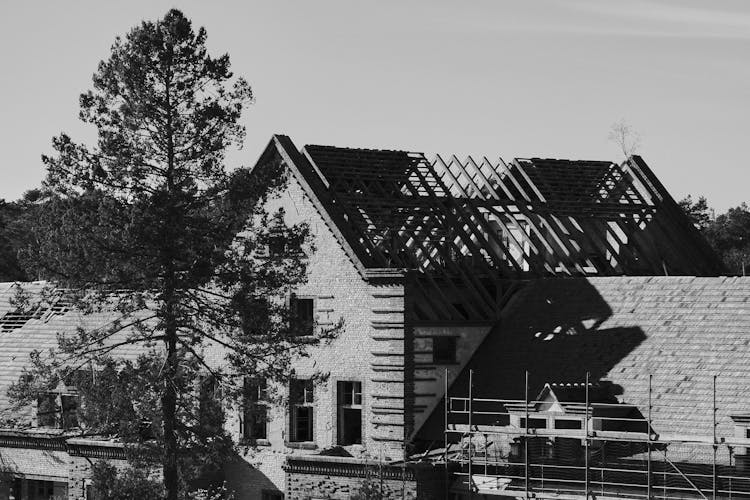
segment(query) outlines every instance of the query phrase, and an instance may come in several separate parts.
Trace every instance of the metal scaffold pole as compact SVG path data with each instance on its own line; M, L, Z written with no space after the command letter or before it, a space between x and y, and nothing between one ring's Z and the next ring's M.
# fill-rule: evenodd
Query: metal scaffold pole
M647 429L647 465L647 498L650 500L652 497L652 434L651 430L652 428L652 383L653 375L649 373L648 398L648 406Z
M529 496L529 467L528 444L529 407L529 374L528 369L525 373L525 418L524 429L525 435L523 440L524 448L524 463L525 485L525 495L528 500Z
M713 384L712 415L712 430L713 442L712 446L713 450L712 465L712 477L713 481L712 486L712 498L715 500L717 493L717 465L716 461L717 457L717 446L718 448L716 431L717 425L716 385L717 376L713 375Z
M444 470L445 500L449 500L449 478L450 480L448 462L448 426L449 406L448 397L449 399L448 390L448 370L446 367L444 377Z
M588 371L586 372L585 389L585 415L584 419L585 437L585 494L586 498L589 498L590 489L589 476L589 424L590 413L589 408L589 383L590 375Z
M469 499L473 498L473 457L472 438L473 434L472 423L473 401L473 370L469 370L469 406L468 425L469 431L468 454L468 464L469 472L468 479Z

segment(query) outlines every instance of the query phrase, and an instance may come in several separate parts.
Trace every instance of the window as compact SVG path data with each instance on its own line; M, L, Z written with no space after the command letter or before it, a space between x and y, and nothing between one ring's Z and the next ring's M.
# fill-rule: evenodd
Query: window
M69 429L78 427L78 415L79 399L77 395L60 395L61 403L61 407L62 411L61 416L62 420L61 424L63 429Z
M542 418L529 418L529 423L528 428L533 429L544 429L547 427L547 423L546 419ZM520 428L526 428L526 419L521 417L520 422Z
M37 425L40 427L57 427L57 415L59 411L57 405L57 394L43 394L37 398L37 407L36 411L37 417Z
M295 379L291 381L290 388L290 440L294 442L309 442L314 440L314 420L313 418L314 388L312 380L303 380Z
M44 394L37 398L37 407L36 411L38 427L48 427L66 429L71 429L79 426L78 417L79 398L77 394L66 393L62 391L56 390L57 391Z
M313 335L314 331L314 298L303 298L292 295L290 302L290 307L291 323L292 329L295 335L306 336Z
M28 490L28 500L48 500L54 498L54 482L50 481L36 480L27 480Z
M433 362L437 364L447 364L456 362L456 337L444 336L439 337L433 337Z
M560 419L555 419L554 424L555 429L582 429L582 420Z
M210 375L200 376L199 383L199 410L198 418L201 426L210 427L217 427L223 419L223 414L221 389L216 378Z
M263 490L262 493L262 500L283 500L284 496L282 492L270 490Z
M242 429L243 438L247 440L253 441L261 439L267 439L267 416L268 408L266 404L266 381L262 379L250 378L246 378L244 382L244 401Z
M273 232L269 237L267 246L268 252L269 257L281 257L285 255L286 249L286 241L282 232Z
M241 325L243 332L252 335L260 336L268 333L271 327L269 319L271 312L271 307L266 297L255 297L250 299L246 307L241 309Z
M340 381L337 385L337 393L338 403L337 407L338 419L338 431L337 436L338 444L345 445L358 444L362 444L362 386L361 382L351 381Z

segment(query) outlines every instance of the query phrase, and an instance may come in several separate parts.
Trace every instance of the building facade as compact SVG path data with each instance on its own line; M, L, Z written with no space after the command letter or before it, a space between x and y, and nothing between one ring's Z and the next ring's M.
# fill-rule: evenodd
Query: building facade
M241 459L226 469L227 484L237 498L279 499L348 498L363 484L374 481L391 498L442 498L455 482L454 465L446 459L445 388L464 387L468 368L482 373L494 364L488 344L514 359L524 359L530 372L538 361L513 344L503 347L509 320L530 289L575 278L625 280L630 276L714 276L722 273L722 265L642 159L636 156L623 163L532 159L517 159L512 162L437 157L431 161L420 153L313 146L297 149L287 136L274 136L254 168L281 164L286 172L286 186L267 202L270 212L283 207L287 223L306 222L314 235L316 251L308 257L308 282L290 295L289 302L296 315L309 319L310 328L327 328L343 320L344 327L336 338L309 349L309 355L295 361L295 375L286 387L276 388L286 395L284 405L271 404L262 381L256 381L243 407L229 419L230 430L240 444ZM76 328L77 312L60 307L35 317L16 318L9 300L13 284L4 284L4 299L0 303L0 363L5 367L0 375L0 403L6 404L6 387L18 377L31 349L55 346L57 330ZM18 462L10 474L27 487L7 493L27 498L39 478ZM73 471L69 466L67 498L84 498ZM59 461L74 462L67 436L54 450ZM524 312L526 318L542 319L546 315L544 306ZM504 387L508 379L487 376L490 387ZM12 456L17 447L2 442L0 456ZM569 326L556 325L543 336L564 334ZM543 380L544 384L564 381L560 377ZM625 332L623 343L638 341ZM48 480L63 484L61 476Z

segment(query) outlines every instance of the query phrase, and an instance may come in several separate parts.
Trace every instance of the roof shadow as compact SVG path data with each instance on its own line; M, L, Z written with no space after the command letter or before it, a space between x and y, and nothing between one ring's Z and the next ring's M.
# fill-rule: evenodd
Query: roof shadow
M525 400L526 396L526 374L528 370L528 398L534 398L547 383L580 383L585 381L588 371L590 383L600 382L609 371L646 339L644 331L638 327L599 328L612 314L612 310L596 289L585 279L549 279L530 282L514 299L504 317L492 330L448 390L451 397L468 397L469 371L473 369L473 398ZM442 434L443 416L441 411L432 414L419 433L420 438L428 439ZM615 384L606 384L613 396L620 394L623 389Z

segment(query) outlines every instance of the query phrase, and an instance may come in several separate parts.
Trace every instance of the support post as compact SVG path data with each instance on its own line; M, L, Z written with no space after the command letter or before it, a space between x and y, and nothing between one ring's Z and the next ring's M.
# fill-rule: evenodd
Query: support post
M469 499L473 498L473 456L473 447L472 438L473 434L472 423L473 401L473 370L469 369L469 414L468 418L469 438L468 448L469 446L468 465L469 473L468 477Z
M590 411L589 388L590 373L587 370L586 374L585 389L585 415L584 419L585 441L585 498L589 498L590 489L589 476L589 425Z
M648 453L647 464L647 498L651 500L652 496L652 430L652 381L653 375L649 373L648 397L647 430L647 449Z
M405 442L404 447L404 459L402 463L402 500L406 500L406 460L408 451L407 450L407 446Z
M717 375L713 376L712 423L713 447L712 466L712 499L715 500L717 495L717 449L718 447L716 431L717 423L716 386Z
M448 467L448 428L449 424L448 421L449 417L448 384L448 370L446 367L444 377L444 474L445 500L449 500L449 483L450 479Z
M529 423L529 374L528 369L525 373L525 419L524 432L525 434L523 439L524 447L524 463L525 485L525 496L527 500L529 497L529 467L528 444L528 437L529 433L528 429Z

